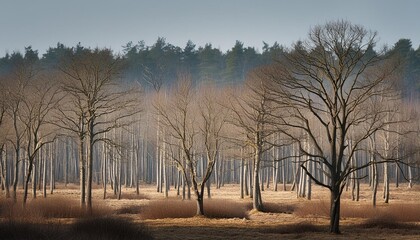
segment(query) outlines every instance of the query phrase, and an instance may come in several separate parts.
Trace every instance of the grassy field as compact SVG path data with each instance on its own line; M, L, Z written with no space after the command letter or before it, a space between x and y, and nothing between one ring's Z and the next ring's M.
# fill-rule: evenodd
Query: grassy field
M251 212L252 205L250 198L239 199L239 185L227 185L219 189L212 189L211 199L205 199L205 217L199 218L194 216L196 206L195 201L182 201L172 189L169 198L165 199L162 193L157 193L155 185L141 185L141 195L136 195L134 189L124 189L122 199L118 201L109 191L107 199L103 200L103 191L99 188L93 191L93 213L89 216L79 208L77 185L59 186L54 193L45 199L40 196L36 199L30 200L24 209L20 202L13 204L10 200L0 197L0 239L280 239L420 239L420 186L409 189L404 186L391 189L390 204L384 204L378 192L377 208L372 208L371 193L368 186L362 184L361 199L357 202L351 200L349 191L343 194L341 213L341 235L328 234L328 214L329 192L317 186L313 188L312 200L298 199L294 191L274 191L267 188L263 193L265 212Z

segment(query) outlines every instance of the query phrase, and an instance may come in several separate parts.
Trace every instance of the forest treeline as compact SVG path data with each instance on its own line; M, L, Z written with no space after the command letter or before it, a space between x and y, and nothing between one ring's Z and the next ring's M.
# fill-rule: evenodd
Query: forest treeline
M145 88L150 88L149 82L157 78L169 85L176 81L178 72L188 72L195 83L213 83L227 85L243 83L246 78L248 72L257 67L268 64L281 58L286 52L290 52L292 48L281 45L276 42L271 45L263 41L262 52L254 47L246 47L241 41L237 41L233 47L225 52L208 44L204 46L196 46L192 41L188 41L185 47L175 46L167 42L162 36L151 46L146 46L143 40L136 43L130 42L123 46L123 52L121 57L125 59L124 79L128 81L137 81L143 84ZM385 49L387 54L398 53L404 62L404 71L401 84L406 94L418 93L420 89L420 46L416 50L409 39L400 39L391 47ZM73 47L57 43L56 47L51 47L40 57L38 51L27 46L24 53L16 52L8 53L0 59L0 72L4 74L10 69L14 61L19 61L23 58L39 61L46 68L52 68L59 60L61 55L67 48L73 48L77 51L84 48L80 43ZM297 42L296 47L301 43Z
M419 143L418 95L420 88L420 48L414 50L409 39L401 39L392 48L376 50L376 33L345 21L334 21L311 29L307 40L298 42L288 49L276 43L271 46L265 43L262 53L237 41L233 48L224 53L208 44L198 48L190 41L185 48L176 47L159 38L153 46L146 46L143 42L126 44L122 55L114 54L111 49L87 48L80 45L69 47L59 44L51 48L41 57L36 50L26 46L24 53L14 52L0 59L0 142L1 186L5 196L15 202L22 197L24 205L31 194L35 199L39 190L47 198L47 185L52 195L56 182L80 184L80 205L91 212L93 184L102 185L104 200L110 190L119 200L124 186L135 188L137 193L141 191L140 182L156 184L156 190L166 196L172 188L185 200L194 194L197 204L197 215L204 215L204 195L211 197L211 187L221 188L225 183L239 183L238 195L242 198L248 196L252 198L254 210L264 211L262 192L271 185L276 191L280 182L283 190L295 190L298 197L311 198L311 186L315 183L330 190L330 231L339 233L340 199L344 190L351 190L353 200L359 201L360 182L370 184L372 191L372 203L376 206L379 181L383 182L383 200L389 202L391 180L398 186L405 181L410 188L419 180Z

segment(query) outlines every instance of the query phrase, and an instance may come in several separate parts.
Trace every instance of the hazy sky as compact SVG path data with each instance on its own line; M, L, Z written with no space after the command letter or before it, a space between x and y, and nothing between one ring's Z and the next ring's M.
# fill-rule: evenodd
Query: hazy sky
M80 41L83 46L98 47L110 47L117 52L121 52L121 46L130 41L137 42L143 39L147 45L152 45L158 37L165 37L168 42L177 46L184 47L187 41L191 40L200 47L209 42L224 51L232 47L237 39L246 45L262 49L262 41L272 44L276 41L288 47L297 40L306 38L309 28L317 24L322 24L330 20L345 19L379 32L380 45L387 44L391 46L400 38L412 39L413 47L417 48L420 43L420 19L418 15L420 1L414 0L292 0L209 0L205 1L197 0L81 0L0 0L0 55L17 50L22 51L24 46L31 46L43 53L50 46L54 46L59 42L69 46L74 46Z

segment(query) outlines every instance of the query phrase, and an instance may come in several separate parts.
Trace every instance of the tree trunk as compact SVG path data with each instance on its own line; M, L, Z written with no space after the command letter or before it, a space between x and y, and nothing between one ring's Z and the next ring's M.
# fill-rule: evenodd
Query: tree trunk
M253 168L250 166L254 163L252 162L251 164L251 160L249 160L248 165L248 174L247 172L248 177L248 181L249 195L250 198L253 198L253 173L252 175L253 171Z
M196 200L197 206L196 216L204 216L204 210L203 197L201 196L197 196Z
M385 203L389 203L389 198L390 192L389 187L390 183L389 178L389 163L385 162L384 165L384 190L383 195L384 201Z
M299 176L300 170L299 159L298 157L294 157L294 160L295 164L292 164L293 178L293 182L291 188L290 186L290 191L294 191L298 183ZM292 151L291 149L293 155L297 156L298 154L295 146L293 143L292 147Z
M37 167L37 161L35 161L31 164L33 165L32 173L33 171L32 178L32 194L34 199L36 198L37 192L36 193L37 187L37 170L36 165Z
M65 147L66 153L64 167L63 171L64 173L64 186L67 187L68 181L68 170L69 164L71 157L69 140L70 139L66 138Z
M312 179L308 176L306 176L306 198L309 200L311 200L312 188ZM310 161L306 163L307 167L308 170L312 168L312 164L314 164ZM314 171L310 172L313 174L315 173L313 173Z
M379 179L378 174L376 159L375 150L376 145L376 141L375 136L372 137L370 146L372 154L370 155L371 159L370 160L372 164L371 165L371 179L372 195L372 199L373 207L376 207L377 190L378 186Z
M240 198L243 199L244 197L244 167L245 161L242 157L241 161L240 176Z
M211 197L211 183L210 179L206 181L207 196L210 200Z
M118 184L117 199L119 200L121 199L122 191L122 158L119 156L117 156L118 162L117 160L118 168L117 167L118 174L117 172L118 180Z
M91 120L90 118L88 128L89 126L88 135L87 158L87 186L86 197L87 209L90 215L92 212L92 187L93 161L93 157L94 137L94 122L92 118Z
M129 183L129 187L132 188L134 184L133 185L135 173L136 168L135 167L134 155L135 153L134 140L134 136L131 136L131 141L130 158L130 168L127 170L130 172Z
M139 195L139 156L140 142L138 142L138 146L135 147L136 151L134 156L135 158L135 175L134 177L136 189L136 194ZM133 140L134 142L134 139Z
M395 185L397 189L399 186L399 168L397 163L395 163ZM397 156L397 160L399 158L398 154Z
M46 148L45 147L39 150L38 158L37 163L38 161L38 170L37 174L38 180L38 190L41 191L43 186L43 165L44 163L43 158L43 153L42 149Z
M411 166L408 166L408 178L409 182L408 184L408 188L412 188L413 184L412 178L413 180L412 174L412 170Z
M218 156L215 160L214 173L214 177L215 181L216 189L219 189L219 174L220 174L219 170L220 160Z
M121 167L124 174L124 185L126 189L128 186L128 159L125 159L124 162L121 158ZM123 157L124 156L128 157L128 150L124 149L126 150L121 149L121 153ZM125 154L123 152L124 150Z
M333 183L332 186L333 188L331 192L330 212L330 232L332 233L339 234L340 232L339 226L340 216L340 197L341 199L340 192L340 187L335 183Z
M182 179L181 177L182 185L182 200L185 200L186 198L186 183L187 179L186 181L184 174L182 174Z
M187 182L187 199L190 200L191 198L191 187L189 182Z
M27 174L25 178L24 185L24 189L23 204L25 205L27 201L27 199L29 183L31 176L34 164L33 161L33 159L29 159L28 164L29 164L28 167ZM36 190L36 186L35 184L35 188Z
M351 174L352 178L351 180L352 184L352 190L351 194L353 202L354 201L359 201L360 189L360 183L358 174L358 170L356 171L355 171ZM359 158L355 158L354 155L351 159L353 166L354 164L357 168L359 166L358 161Z
M168 190L169 186L167 173L166 164L166 150L165 137L165 133L164 131L162 135L163 139L162 153L161 156L162 160L161 161L163 174L162 177L163 178L164 196L166 198L168 198Z
M194 191L196 195L196 199L197 207L196 216L204 216L204 200L203 196L204 194L205 182L202 182L202 183L199 189L197 188L197 184L193 184L195 189L194 190Z
M266 189L269 189L270 185L270 176L271 178L270 174L271 172L269 168L267 166L266 168L266 172L265 170L266 177L265 175L266 179Z
M277 154L277 162L276 160L273 164L273 179L274 191L278 191L278 186L280 175L279 177L280 173L280 162L278 160L278 152ZM278 149L277 152L279 151ZM283 167L282 168L283 170Z
M288 173L288 163L287 165L288 161L287 160L283 160L282 163L282 177L283 191L286 191L286 187L288 176L287 177ZM285 155L283 151L282 153L282 157L286 156Z
M6 198L10 198L9 181L8 169L7 158L7 149L5 148L2 149L4 150L0 152L1 169L2 179L2 186L5 190L5 196Z
M373 207L376 207L377 191L378 186L378 182L379 178L378 177L378 173L376 164L375 164L371 166L373 166L373 170L372 183L372 199Z
M79 174L80 182L79 180L80 188L80 203L82 207L85 207L86 201L86 192L85 185L86 187L85 181L86 183L85 166L85 143L83 137L80 137L79 140Z
M42 182L43 193L43 197L46 198L47 196L47 163L48 156L47 149L43 150L42 158L43 164L43 171L42 175L43 175L42 179L43 183ZM48 146L45 147L48 148Z
M249 179L248 170L248 161L244 160L244 167L243 171L244 177L244 191L246 192L244 192L246 196L249 196L248 185L249 180L248 177Z
M15 157L14 172L13 189L13 195L12 193L13 201L16 202L17 200L17 189L19 173L19 169L20 153L20 145L17 145L15 151Z
M384 202L387 203L389 202L389 193L390 189L389 188L390 182L389 177L390 179L389 172L389 163L387 162L385 162L383 171L384 171L384 190L383 194ZM386 132L385 133L385 141L384 143L385 147L384 152L385 150L385 157L388 158L389 152L389 131L388 131ZM388 126L387 124L386 129L389 130L389 125Z
M103 142L103 167L102 172L103 190L103 199L106 199L107 189L107 172L108 164L107 166L108 158L108 154L107 147L105 142ZM105 136L106 138L106 135Z
M57 156L56 151L57 153L58 149L57 147L53 148L52 148L50 152L50 194L52 194L54 193L55 185L55 166L54 162Z
M112 177L113 181L112 184L113 188L113 192L114 196L117 196L118 186L118 181L117 176L118 178L117 169L117 157L115 153L116 150L114 149L113 148L111 157L112 161Z
M156 143L156 176L157 192L161 192L162 191L162 187L161 168L162 167L160 155L160 119L158 114L157 124Z
M253 192L253 209L258 211L262 211L263 209L263 207L260 195L261 194L259 186L259 178L260 164L261 154L262 154L261 150L261 146L258 146L256 149L255 155L254 170L254 174L253 179L254 177Z

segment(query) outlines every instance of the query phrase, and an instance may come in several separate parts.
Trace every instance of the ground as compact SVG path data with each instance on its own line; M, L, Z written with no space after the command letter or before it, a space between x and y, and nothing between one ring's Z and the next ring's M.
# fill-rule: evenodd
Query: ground
M109 189L107 199L103 200L103 190L98 186L93 191L93 204L107 210L103 213L127 220L136 224L143 224L155 239L282 239L420 239L420 188L416 186L410 189L403 185L398 188L392 187L390 203L385 205L381 197L382 192L378 192L378 207L374 209L371 202L371 193L367 185L362 185L361 197L359 202L351 200L350 191L343 193L341 226L342 234L338 235L328 233L328 204L329 194L327 190L317 186L313 187L312 200L298 199L294 191L280 191L274 191L270 188L262 192L263 200L267 207L268 212L258 212L250 211L251 201L249 197L239 198L239 186L234 184L228 184L219 189L212 189L211 200L204 199L213 205L207 208L220 208L231 218L216 218L198 217L174 218L160 217L165 215L166 208L175 211L175 215L189 207L193 209L195 205L194 201L187 201L182 202L176 194L176 190L171 189L168 200L164 201L163 193L157 193L155 185L141 185L140 189L141 195L137 197L133 188L123 188L123 199L117 200ZM69 185L65 187L59 184L53 195L48 195L49 200L55 198L78 201L79 193L76 185ZM57 219L49 218L48 221L58 221L62 224L71 224L76 219L66 217ZM38 196L37 201L42 201L42 196ZM151 212L161 210L161 213Z

